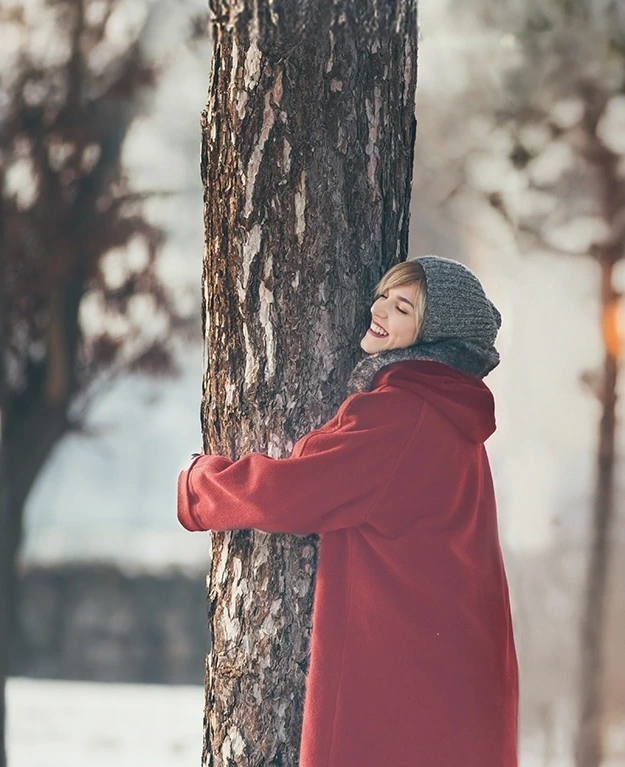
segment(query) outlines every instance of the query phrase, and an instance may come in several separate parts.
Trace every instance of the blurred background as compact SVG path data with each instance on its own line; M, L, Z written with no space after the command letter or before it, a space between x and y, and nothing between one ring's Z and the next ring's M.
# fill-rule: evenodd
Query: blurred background
M4 542L21 539L7 698L10 767L129 764L196 766L201 753L204 655L207 648L204 589L209 560L209 536L184 532L175 521L175 476L201 444L199 413L203 364L200 325L202 249L202 191L199 177L200 113L205 103L210 62L206 4L199 0L0 0L0 341L5 352L0 377L3 413L1 470L12 476L12 508L24 508L23 523L2 529ZM621 360L625 277L625 4L617 0L422 0L417 112L418 126L411 223L411 255L435 253L461 260L477 272L505 318L498 341L503 363L486 379L496 396L498 429L488 444L498 497L501 536L510 583L521 672L521 767L572 767L580 708L591 692L593 647L603 652L605 670L599 690L605 766L625 765L625 591L624 470Z

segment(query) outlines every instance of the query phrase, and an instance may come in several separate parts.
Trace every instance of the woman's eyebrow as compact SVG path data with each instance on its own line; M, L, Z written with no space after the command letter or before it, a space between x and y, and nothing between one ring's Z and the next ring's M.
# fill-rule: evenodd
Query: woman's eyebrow
M403 302L407 303L410 307L414 309L415 308L411 301L403 296L399 295L400 296L395 296L396 299ZM375 298L376 300L384 294L384 292L383 292L375 294Z

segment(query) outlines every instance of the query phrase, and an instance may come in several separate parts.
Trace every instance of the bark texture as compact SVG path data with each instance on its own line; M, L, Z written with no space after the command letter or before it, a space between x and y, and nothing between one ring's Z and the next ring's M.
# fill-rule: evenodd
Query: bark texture
M236 457L254 449L278 458L288 453L296 439L331 416L345 395L344 384L359 354L358 343L367 326L373 286L386 269L406 256L415 131L414 101L416 82L417 34L416 1L252 0L235 4L212 0L214 49L207 108L203 114L202 175L205 188L204 326L206 358L202 419L206 451ZM204 765L297 765L317 552L316 537L268 536L252 530L213 535L208 605L212 650L207 662Z

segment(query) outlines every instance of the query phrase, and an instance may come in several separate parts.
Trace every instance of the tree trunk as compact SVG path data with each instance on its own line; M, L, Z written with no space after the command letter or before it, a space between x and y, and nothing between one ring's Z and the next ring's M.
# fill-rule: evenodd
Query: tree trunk
M56 336L56 344L49 343L46 364L41 365L37 374L31 373L27 388L19 394L11 393L4 377L0 381L1 399L0 472L0 753L4 761L0 761L0 767L5 765L5 683L8 674L11 642L15 621L16 599L16 563L22 539L24 511L27 499L39 473L55 447L68 430L67 413L71 394L75 388L75 359L79 342L78 309L84 288L82 281L77 281L56 297L58 311L50 320L50 334ZM5 349L0 343L0 356L4 356Z
M9 551L9 529L10 513L6 481L7 477L3 435L3 419L0 419L0 767L5 767L6 763L5 729L6 719L5 690L5 682L8 672L8 661L10 634L10 617L12 608L10 599L11 587L11 580L13 576Z
M600 767L603 760L602 730L603 726L602 705L603 659L610 552L610 537L614 516L614 483L617 382L620 347L618 327L618 310L620 297L615 291L612 283L613 259L607 257L600 260L602 275L602 322L605 352L602 394L603 410L600 425L597 465L597 480L591 532L592 538L588 564L581 630L581 670L580 715L576 746L576 767Z
M202 419L206 451L235 457L254 449L278 458L288 453L297 437L331 417L345 395L345 381L359 354L359 340L366 328L373 287L385 269L406 257L415 131L414 102L416 82L417 36L416 1L251 0L241 5L212 0L214 49L207 110L203 114L202 176L205 187L204 323L206 358ZM297 765L317 552L317 537L269 536L252 530L212 535L212 559L208 603L212 650L207 662L204 765Z
M20 422L17 435L12 434L10 428L3 428L2 441L0 445L0 739L0 767L4 767L6 763L5 744L5 685L9 670L10 649L15 626L17 602L17 579L16 564L22 537L24 511L27 498L37 476L50 453L65 432L65 411L55 407L34 408L33 419L26 418ZM33 441L33 448L24 450L21 446L26 441L29 434Z

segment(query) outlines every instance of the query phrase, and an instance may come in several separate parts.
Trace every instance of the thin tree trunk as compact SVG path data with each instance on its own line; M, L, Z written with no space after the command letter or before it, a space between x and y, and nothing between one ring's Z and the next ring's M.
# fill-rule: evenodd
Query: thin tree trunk
M78 281L63 292L59 291L55 300L56 312L51 312L49 332L53 337L48 344L47 365L41 367L39 376L31 375L28 387L19 394L10 393L6 380L0 381L1 393L0 482L0 702L2 707L0 725L0 754L5 752L5 684L8 673L11 641L15 624L17 601L17 582L16 565L22 538L24 511L27 499L39 473L55 447L68 430L67 413L71 393L75 387L75 369L74 361L79 342L78 309L82 292L82 282ZM0 344L0 354L4 355L4 349Z
M9 509L7 485L7 471L5 447L6 416L7 412L8 392L6 341L4 324L0 315L0 767L6 767L6 710L5 683L8 671L9 625L9 555L8 539L9 529ZM4 242L6 221L6 204L0 194L0 242ZM0 280L5 279L4 270L0 259Z
M358 340L367 327L368 308L375 282L390 265L406 257L415 129L414 104L416 80L417 36L416 1L251 0L241 5L212 0L214 49L207 110L203 115L202 173L205 189L204 322L207 366L201 415L206 451L236 457L252 449L283 457L299 436L332 416L343 397L346 379L359 354ZM208 605L212 650L207 662L204 765L297 765L317 552L316 537L268 536L252 530L213 535Z
M6 765L5 722L6 709L5 702L5 688L10 666L10 649L15 627L17 603L17 576L16 565L22 537L24 513L27 497L38 474L50 453L65 432L65 414L56 408L47 408L45 413L35 408L33 421L25 420L14 444L9 428L3 428L2 441L0 445L0 739L0 767ZM33 449L29 451L20 448L29 433L33 441Z
M614 483L617 383L620 343L618 331L618 307L620 298L615 292L612 282L613 262L611 258L600 259L602 278L601 286L603 331L605 350L602 405L597 462L597 480L591 532L592 538L587 571L581 635L581 671L580 716L576 746L576 767L599 767L603 760L602 730L603 726L602 696L603 676L603 652L606 622L606 608L610 559L610 534L614 518Z
M8 674L9 648L11 633L10 629L12 605L10 596L12 591L11 581L13 574L13 567L10 552L10 511L8 487L8 472L6 448L6 423L8 392L5 352L6 348L3 325L0 321L0 767L6 767L7 760L6 749L6 681Z
M6 464L2 438L2 424L0 424L0 767L5 767L6 759L5 726L6 722L5 683L8 672L8 657L9 651L11 603L10 597L12 572L11 561L9 553L9 513L8 496L6 488Z

